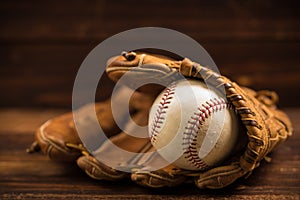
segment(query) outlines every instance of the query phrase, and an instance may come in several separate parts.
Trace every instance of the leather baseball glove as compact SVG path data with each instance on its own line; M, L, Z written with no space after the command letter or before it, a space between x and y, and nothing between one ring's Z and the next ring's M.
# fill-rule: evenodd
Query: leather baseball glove
M85 147L78 136L71 112L48 121L37 130L36 140L28 151L33 152L40 149L51 158L55 160L77 160L77 164L92 178L103 180L118 180L128 177L140 185L151 187L175 186L185 182L194 181L199 188L222 188L242 177L248 177L251 173L274 148L292 134L292 125L287 115L276 107L278 97L276 93L271 91L256 91L243 87L223 76L186 58L182 59L168 55L148 54L144 52L126 52L109 60L106 71L109 77L117 83L126 74L124 85L136 89L136 84L141 80L153 81L161 85L146 85L138 88L129 102L129 109L131 117L126 116L126 112L121 110L118 115L123 121L126 131L120 130L113 117L110 104L110 99L96 104L88 105L76 111L80 113L82 123L89 123L89 107L95 107L99 123L112 143L104 141L96 153L91 154ZM191 78L203 81L226 95L227 101L233 105L240 119L243 132L240 138L246 137L246 144L233 153L229 159L217 166L205 171L190 171L178 168L170 164L160 169L152 170L153 163L164 163L164 159L155 151L148 138L141 138L130 136L126 133L141 131L134 126L129 118L139 125L143 126L148 124L148 113L157 94L163 89L162 85L167 85L184 77ZM109 156L113 158L119 155L111 145L116 145L125 150L137 153L131 158L115 167L104 164L94 157ZM119 104L122 105L122 96L128 92L127 88L123 87L118 90Z

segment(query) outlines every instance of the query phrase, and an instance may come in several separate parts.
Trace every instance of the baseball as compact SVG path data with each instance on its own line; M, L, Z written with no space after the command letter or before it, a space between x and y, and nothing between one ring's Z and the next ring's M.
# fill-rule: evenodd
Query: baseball
M196 80L188 79L190 80L183 80L173 83L160 93L154 102L150 111L149 118L149 136L153 145L161 156L167 161L180 168L190 170L205 170L222 162L232 152L236 145L238 136L238 118L232 106L226 102L226 98L218 92L211 89L203 82Z

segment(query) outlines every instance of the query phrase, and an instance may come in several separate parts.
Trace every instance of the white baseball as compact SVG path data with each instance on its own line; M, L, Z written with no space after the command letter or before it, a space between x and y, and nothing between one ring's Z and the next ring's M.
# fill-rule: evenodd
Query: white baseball
M235 112L220 93L209 89L205 83L195 80L182 80L172 84L159 94L155 101L150 111L149 135L153 145L161 156L169 162L180 168L190 170L204 170L218 164L224 160L232 151L235 148L238 136L238 119Z

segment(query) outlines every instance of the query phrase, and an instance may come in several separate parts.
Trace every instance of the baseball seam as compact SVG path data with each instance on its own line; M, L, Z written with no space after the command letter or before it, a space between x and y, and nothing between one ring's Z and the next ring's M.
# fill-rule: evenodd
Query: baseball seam
M159 130L161 127L165 118L166 112L170 103L171 103L171 100L174 96L175 92L175 88L176 84L174 83L168 87L163 95L163 96L160 102L159 103L158 109L156 110L155 115L152 126L151 125L150 139L152 143L155 143L157 139L158 133L159 135Z
M210 99L200 106L197 109L191 117L185 130L183 134L183 144L182 142L184 154L186 159L195 167L202 170L209 168L209 165L202 160L198 155L197 144L197 140L198 132L201 126L212 114L225 109L227 108L231 108L231 104L227 103L223 98L219 97L219 98Z

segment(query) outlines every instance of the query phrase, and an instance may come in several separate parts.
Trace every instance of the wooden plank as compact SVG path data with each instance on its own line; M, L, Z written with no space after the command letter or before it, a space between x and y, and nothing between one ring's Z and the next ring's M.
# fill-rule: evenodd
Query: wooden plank
M229 187L221 190L199 190L192 183L172 188L156 189L152 189L141 187L127 180L116 183L112 182L104 182L93 180L86 176L74 163L54 162L40 154L26 154L25 149L33 139L33 131L43 122L49 118L62 114L67 110L53 109L46 110L38 109L0 109L0 118L1 122L0 133L0 199L31 199L35 198L58 199L102 199L106 198L113 199L161 199L168 198L173 199L182 198L186 199L197 198L207 198L222 199L226 198L235 199L299 199L300 195L300 163L299 156L300 150L299 146L300 138L299 108L295 108L286 110L294 125L294 135L290 138L276 150L271 155L273 159L271 163L262 162L261 167L257 168L247 180L241 180Z
M2 2L0 6L3 19L1 23L0 41L18 42L21 40L28 40L32 41L41 40L54 40L58 41L73 40L100 39L101 40L113 34L132 28L143 26L159 26L176 29L194 37L198 39L217 41L243 40L250 41L256 40L267 41L291 41L295 40L299 41L299 13L296 8L298 4L293 1L282 3L268 1L264 3L258 3L249 1L242 3L235 1L223 1L212 3L200 3L196 1L183 2L177 1L168 2L154 1L142 4L138 0L128 2L118 1L114 2L94 1L87 3L82 1L78 1L71 6L67 3L57 2L52 2L42 3L34 1L31 3ZM10 13L10 9L16 11Z
M175 29L191 36L206 48L220 68L221 72L239 82L248 86L260 89L268 88L278 91L283 98L281 102L283 106L294 106L298 104L299 98L293 91L297 89L299 85L298 53L299 49L300 15L297 9L299 4L294 1L277 2L269 1L259 2L247 1L243 2L235 1L199 2L194 0L190 1L160 1L156 0L141 4L138 0L108 2L94 0L87 3L81 0L72 3L57 1L40 2L33 0L22 2L13 0L0 2L0 11L1 15L0 26L0 89L5 92L5 97L0 99L0 106L70 106L72 85L78 69L82 61L89 51L100 42L106 38L121 31L142 26L160 26ZM103 91L109 91L110 86ZM106 98L109 92L104 92ZM288 95L295 98L288 99Z
M267 20L250 20L224 19L220 21L219 19L209 19L205 21L182 18L165 21L159 18L146 19L135 18L127 23L120 23L120 19L112 19L108 20L98 19L85 19L81 20L63 19L67 22L55 22L55 19L28 19L8 20L8 24L3 24L3 31L0 32L0 38L2 43L17 43L24 40L33 41L39 40L57 42L72 41L76 42L81 41L103 40L106 38L123 31L142 26L152 26L163 27L177 30L194 38L199 40L210 41L260 41L264 42L269 41L299 41L299 30L298 28L300 24L298 19L281 20L275 23L273 19ZM17 34L22 30L26 30L21 35ZM69 24L67 30L64 24ZM98 22L102 26L95 26ZM112 24L120 24L117 26L112 26ZM184 27L180 24L186 24ZM171 22L176 21L176 24Z
M75 76L74 77L64 74L48 76L44 77L37 74L36 76L14 77L4 77L0 79L0 88L5 91L5 96L0 101L1 106L43 106L47 106L54 107L52 106L67 107L71 108L72 100L72 93ZM109 97L113 88L114 84L104 75L99 82L97 91L95 95L96 101L100 101L105 99ZM83 94L87 90L82 90Z
M60 115L68 111L65 109L32 109L24 108L20 110L21 109L13 108L2 108L0 114L1 125L0 128L0 134L4 134L4 137L8 133L10 134L8 135L17 134L23 134L23 133L27 135L31 133L33 134L40 125L50 118Z
M84 42L79 44L49 44L45 43L35 44L9 44L0 46L1 59L0 62L0 76L8 75L15 75L17 76L33 74L52 75L58 75L62 74L69 75L75 75L81 64L90 51L96 46L102 42L100 41L95 41L92 43L88 43ZM257 71L267 72L282 71L282 68L287 67L291 70L298 70L297 64L299 63L298 57L300 49L300 45L298 43L258 42L207 42L200 40L196 41L209 53L221 70L231 73L237 73L241 72L250 73ZM110 56L118 55L122 52L115 52L115 54ZM188 57L189 51L185 55L181 55ZM238 71L235 69L239 67ZM8 73L13 72L12 74Z
M0 105L5 106L40 106L44 105L51 106L65 106L70 107L72 90L77 71L85 57L93 47L97 45L94 41L94 45L86 43L76 44L34 44L21 44L5 45L0 47L0 53L3 57L0 61L0 90L5 92L5 97L0 99ZM202 44L214 60L222 74L223 74L244 85L258 89L269 89L277 91L282 97L281 106L296 106L300 99L299 94L294 92L299 86L300 72L298 54L300 47L297 43L260 43L234 42L230 43L224 42L220 43L213 42ZM105 75L102 80L101 88L97 97L98 101L107 97L113 85Z

